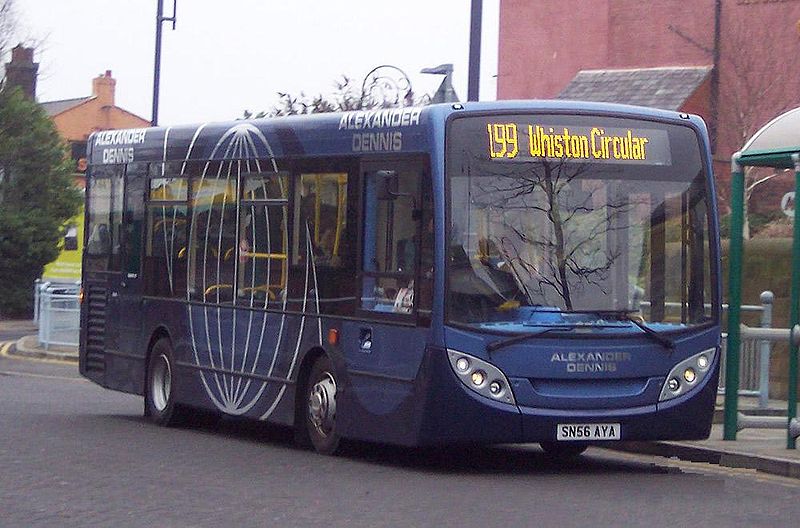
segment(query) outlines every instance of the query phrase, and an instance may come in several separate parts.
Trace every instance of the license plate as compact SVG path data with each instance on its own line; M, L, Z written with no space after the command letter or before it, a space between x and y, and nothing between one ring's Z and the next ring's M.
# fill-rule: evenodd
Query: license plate
M591 424L557 424L557 441L584 441L607 440L621 440L621 427L619 423L595 423Z

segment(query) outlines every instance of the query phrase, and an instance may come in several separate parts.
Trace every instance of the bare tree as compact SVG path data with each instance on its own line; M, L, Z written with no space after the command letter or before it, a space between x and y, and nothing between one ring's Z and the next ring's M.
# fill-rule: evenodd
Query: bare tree
M498 250L510 267L528 297L536 296L545 300L549 291L555 292L569 311L573 309L575 288L591 286L606 295L610 270L621 254L620 249L611 243L614 232L627 229L627 214L632 205L627 197L618 199L609 195L600 203L592 189L583 188L579 180L587 168L572 163L543 161L538 168L503 174L479 184L479 190L501 207L516 203L547 221L539 224L541 229L530 231L511 224L504 219L503 227L506 234L500 237Z
M358 86L353 78L343 75L334 82L334 91L328 95L318 94L311 97L302 91L298 96L287 92L278 92L279 102L269 111L263 111L255 113L245 110L243 115L244 119L333 112L377 109L428 104L431 100L427 94L417 99L409 86L391 83L386 76L369 77L362 86Z
M354 84L353 79L344 75L334 82L334 92L328 96L320 94L310 97L302 92L298 96L286 93L279 92L279 103L266 115L271 117L278 116L317 113L325 113L339 111L357 110L363 108L361 94Z
M782 9L774 8L763 12L767 19L756 24L742 16L730 22L721 45L720 64L721 85L720 90L720 134L727 144L739 148L769 120L798 105L800 85L795 74L800 63L795 53L769 53L773 46L764 43L797 43L796 25L786 23L786 12ZM750 228L748 218L749 201L755 188L771 180L784 172L766 172L752 166L745 169L744 228L744 238L750 238Z
M16 27L16 15L14 7L14 0L0 0L0 59L4 59L7 50L13 38Z
M717 125L718 137L716 159L726 159L739 148L768 121L800 103L800 79L795 73L800 67L800 54L772 51L789 44L795 46L798 39L796 17L786 14L793 7L786 4L757 6L728 2L724 6L718 64L720 83ZM744 237L749 239L748 204L755 188L771 180L783 172L771 173L749 166L745 171ZM705 45L675 26L669 25L669 29L691 45L713 57L713 45ZM721 152L718 145L727 145L734 150ZM752 16L751 9L759 9L758 21ZM729 207L724 193L719 196L724 206Z

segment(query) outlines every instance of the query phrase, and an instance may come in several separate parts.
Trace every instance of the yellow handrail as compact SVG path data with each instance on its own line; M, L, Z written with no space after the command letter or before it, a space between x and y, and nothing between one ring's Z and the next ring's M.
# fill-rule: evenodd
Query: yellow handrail
M250 252L245 252L240 254L240 255L252 258L261 258L281 260L287 260L288 256L284 253L272 253Z
M279 289L281 285L275 285L264 284L253 287L248 287L239 289L242 293L250 291L256 291L265 292L269 298L269 299L273 300L277 299L275 295L272 291L273 288Z
M204 292L204 296L206 296L215 291L215 290L227 288L232 288L232 285L228 284L215 284L213 285L208 287Z

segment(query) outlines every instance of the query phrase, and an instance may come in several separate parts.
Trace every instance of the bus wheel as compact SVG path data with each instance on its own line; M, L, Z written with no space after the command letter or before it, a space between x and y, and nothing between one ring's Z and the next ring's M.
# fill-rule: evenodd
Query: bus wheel
M144 404L144 414L157 424L164 426L177 425L182 417L182 408L174 402L175 377L174 364L172 350L169 340L162 338L155 343L150 354L147 368Z
M566 460L574 458L579 456L588 448L588 444L577 442L570 443L556 442L540 442L540 445L547 455L555 459Z
M337 392L337 382L330 361L326 356L321 356L313 365L306 388L306 403L305 423L309 438L316 451L323 454L332 454L339 448L340 438L336 430Z

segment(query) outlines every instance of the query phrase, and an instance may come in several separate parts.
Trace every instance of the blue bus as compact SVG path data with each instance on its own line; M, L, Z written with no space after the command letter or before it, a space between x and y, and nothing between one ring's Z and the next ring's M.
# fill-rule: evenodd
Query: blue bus
M546 452L560 456L580 454L589 444L634 440L701 439L709 436L720 363L720 256L715 195L706 127L697 116L629 106L559 101L506 101L358 111L196 125L96 132L89 140L80 363L81 374L106 388L144 396L144 414L157 424L170 425L190 419L199 408L294 427L298 442L332 454L344 438L407 446L538 442Z

